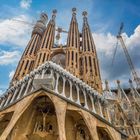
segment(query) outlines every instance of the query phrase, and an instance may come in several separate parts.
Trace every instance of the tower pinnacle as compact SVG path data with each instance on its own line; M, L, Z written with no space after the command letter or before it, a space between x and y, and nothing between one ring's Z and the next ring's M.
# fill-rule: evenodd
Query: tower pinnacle
M35 63L35 67L37 67L43 63L47 60L48 60L50 59L51 49L52 48L54 44L55 32L55 19L57 11L58 10L53 10L52 13L52 17L49 22L46 29L45 30L43 37L41 41L41 44L39 50L37 54L36 62Z
M40 16L40 20L45 24L46 24L46 22L48 19L48 17L46 13L42 12Z
M46 23L48 19L48 17L46 13L41 13L40 18L35 25L33 31L32 30L32 35L38 33L36 34L40 34L42 36L44 32L46 27Z
M105 90L109 91L109 85L108 80L105 80Z
M34 64L37 52L38 49L41 41L41 39L44 33L46 27L46 23L48 19L48 17L46 13L41 13L40 18L36 23L33 29L31 38L21 58L18 65L15 73L13 78L11 82L11 85L13 85L19 80L20 80L27 74L34 69Z
M87 21L87 17L88 13L85 11L83 11L82 16L83 14L83 18L84 24L88 24Z
M80 66L80 69L83 69L82 79L88 84L92 86L94 88L100 92L101 92L102 88L100 73L99 67L98 60L96 52L96 49L93 38L88 22L87 17L87 13L85 10L82 14L83 16L83 20L82 37L82 54L80 59L82 63L83 66Z
M88 14L87 11L83 11L82 15L84 16L82 17L87 17Z
M74 14L76 14L76 8L72 8L73 15Z
M76 19L76 8L72 8L72 19L75 23Z
M55 8L52 12L52 20L55 20L56 15L57 11Z
M76 8L72 8L72 17L69 29L67 43L66 58L66 69L72 73L77 76L79 72L79 45L80 39L79 34L78 25L76 17Z

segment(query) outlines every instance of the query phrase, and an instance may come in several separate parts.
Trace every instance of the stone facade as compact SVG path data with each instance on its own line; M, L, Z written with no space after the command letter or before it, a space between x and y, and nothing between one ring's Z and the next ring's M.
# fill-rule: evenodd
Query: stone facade
M130 81L130 90L126 92L122 89L119 81L117 81L118 86L115 91L111 91L106 80L106 90L102 89L99 66L96 49L87 18L87 12L83 12L83 24L82 33L79 32L78 25L76 18L76 9L72 8L72 17L68 34L67 45L54 47L55 29L56 10L53 11L52 17L46 27L45 24L47 20L47 16L44 12L35 26L32 33L31 39L27 46L22 56L14 76L8 89L0 98L0 140L121 140L130 139L135 140L139 139L140 131L140 95L133 85L132 81Z

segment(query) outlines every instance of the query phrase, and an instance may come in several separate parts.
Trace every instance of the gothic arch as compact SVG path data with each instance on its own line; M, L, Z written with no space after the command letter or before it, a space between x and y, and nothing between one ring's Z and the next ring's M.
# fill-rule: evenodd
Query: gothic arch
M109 132L106 128L101 127L97 127L97 131L99 139L100 140L114 140Z
M79 92L80 98L80 103L84 108L85 104L85 97L82 89L81 88Z
M60 76L58 80L58 91L60 95L63 91L63 86L64 82L63 84L63 78Z
M65 85L65 95L67 98L70 97L70 84L69 80L66 80Z
M75 102L77 101L77 90L76 85L72 84L72 97Z
M93 109L92 102L89 94L86 94L87 102L88 107L91 112Z
M12 117L14 112L13 111L11 112L5 113L1 115L0 116L0 136L2 134L5 128L6 128Z
M33 99L33 100L26 110L24 112L16 123L9 136L7 137L10 137L10 140L18 139L23 140L35 140L33 139L39 140L43 140L47 139L52 140L57 140L58 136L58 126L57 119L55 111L55 106L53 102L49 96L45 95L40 95ZM21 133L19 128L23 128Z
M52 51L51 56L51 58L54 56L58 54L66 54L63 48L57 48L57 49Z
M66 115L65 123L66 137L67 140L94 140L91 138L90 131L87 129L89 128L85 125L87 124L85 123L83 118L77 111L67 110Z
M55 63L60 65L64 68L65 68L66 62L65 58L66 56L66 55L63 49L57 48L59 49L57 49L52 52L50 60Z

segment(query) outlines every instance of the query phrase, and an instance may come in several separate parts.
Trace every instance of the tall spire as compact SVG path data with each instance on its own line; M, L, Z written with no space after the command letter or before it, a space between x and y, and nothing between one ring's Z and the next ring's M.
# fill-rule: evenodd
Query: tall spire
M102 87L100 74L98 60L97 56L96 49L92 35L91 31L90 30L89 23L88 25L87 13L85 10L82 14L83 16L83 20L82 37L82 57L81 55L82 62L82 66L81 64L83 71L83 75L82 73L83 79L83 80L97 90L101 92L102 91Z
M66 57L66 69L72 73L77 76L79 72L79 46L80 39L79 34L78 25L76 17L76 8L73 8L72 11L72 17L69 30L67 41Z
M42 39L41 44L39 50L37 54L36 62L35 63L35 67L37 67L43 63L47 60L51 59L50 58L51 51L50 53L52 46L53 48L54 43L55 33L55 19L57 11L55 10L53 10L52 15L52 17L48 24Z
M17 67L14 77L13 77L11 85L14 81L16 81L22 79L22 77L29 73L34 67L34 63L36 54L38 49L38 47L41 41L41 39L43 35L44 31L46 27L46 23L48 18L47 15L48 14L42 13L39 20L38 20L33 29L32 33L31 38L22 56Z

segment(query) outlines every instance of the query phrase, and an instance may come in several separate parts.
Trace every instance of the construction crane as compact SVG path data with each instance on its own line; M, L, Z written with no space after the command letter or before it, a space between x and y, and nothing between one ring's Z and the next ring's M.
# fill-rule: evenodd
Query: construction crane
M55 30L57 31L56 38L56 44L60 45L59 44L59 41L61 37L61 33L64 32L62 33L67 33L69 32L65 30L60 27L57 27Z
M57 33L56 34L56 43L58 46L59 44L60 46L59 41L61 37L61 33L64 32L62 33L67 33L69 32L65 30L60 27L56 27L56 29L55 29ZM18 22L32 26L32 27L36 25L34 23L30 23L22 20L14 19L10 19L13 21Z
M117 52L118 41L120 41L122 47L124 52L129 66L133 77L134 82L135 81L137 88L140 88L140 78L139 78L134 66L130 56L128 52L127 48L121 35L122 33L123 28L124 26L122 22L117 36L117 41L118 39L117 43L114 55L113 60L115 58L116 50Z

